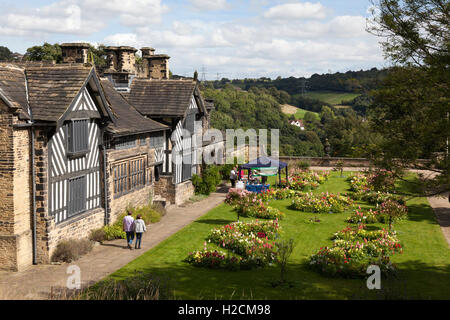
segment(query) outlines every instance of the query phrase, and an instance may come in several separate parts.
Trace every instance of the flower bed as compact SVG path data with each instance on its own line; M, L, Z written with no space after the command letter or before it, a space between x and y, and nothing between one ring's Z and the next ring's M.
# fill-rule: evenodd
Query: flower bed
M303 171L291 171L288 180L285 179L281 181L281 187L299 191L309 190L317 188L321 184L327 181L330 173L325 171L320 173L312 171L307 170Z
M310 257L309 262L310 267L326 275L333 276L352 277L367 277L366 271L369 265L377 265L383 273L388 273L396 270L391 262L389 256L398 253L402 253L402 247L397 238L395 232L389 232L385 230L373 231L366 231L362 225L357 229L347 228L336 233L333 238L333 245L330 247L324 247Z
M230 189L225 200L226 203L233 206L240 216L247 217L251 217L263 219L282 219L285 215L277 209L269 206L263 200L263 198L268 200L271 199L271 194L266 194L262 195L239 189Z
M380 204L377 211L371 209L368 211L364 211L359 208L359 210L355 210L351 216L346 220L349 223L365 223L369 224L378 222L383 223L395 222L395 221L403 219L407 216L407 207L393 200L388 200Z
M345 222L359 224L357 223L369 224L376 223L378 222L378 218L379 212L371 209L368 211L361 210L361 208L355 210L351 216Z
M238 222L214 229L207 239L208 243L213 243L225 249L231 250L232 254L229 254L215 250L211 251L206 248L206 241L203 251L197 251L190 253L185 261L193 265L212 268L223 268L235 270L238 269L249 269L257 267L264 267L276 261L276 255L273 242L279 232L279 227L278 220L262 222L258 221L248 223Z
M297 210L306 212L323 213L339 213L345 211L353 203L351 199L347 196L338 194L337 195L326 192L319 195L315 195L311 193L298 194L293 200L290 208Z

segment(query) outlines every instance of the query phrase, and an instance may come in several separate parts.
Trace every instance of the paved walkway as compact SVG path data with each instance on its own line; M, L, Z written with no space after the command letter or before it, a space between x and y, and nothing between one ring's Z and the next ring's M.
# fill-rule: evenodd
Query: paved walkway
M20 272L0 272L0 299L48 299L53 291L59 288L65 288L68 276L67 271L68 266L75 265L80 266L82 286L90 285L99 281L127 264L200 217L224 201L226 194L226 189L222 188L219 192L211 194L207 199L197 202L178 207L169 207L167 213L159 222L148 226L147 231L143 236L141 250L127 250L125 240L117 240L98 245L88 254L71 264L53 265L37 265Z

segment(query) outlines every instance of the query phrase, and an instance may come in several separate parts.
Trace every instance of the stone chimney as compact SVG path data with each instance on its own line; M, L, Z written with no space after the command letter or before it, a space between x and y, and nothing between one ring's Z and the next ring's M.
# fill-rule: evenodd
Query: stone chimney
M62 57L63 63L87 63L88 61L88 50L90 46L88 43L64 43L60 45L60 46L62 50Z
M136 75L136 58L135 53L138 51L135 48L127 46L109 46L105 48L107 56L107 69L103 71L103 75L111 81L116 89L116 90L121 91L129 92L131 82Z
M169 79L169 62L170 56L163 54L155 54L155 48L145 47L141 48L143 64L142 69L139 73L139 76L144 78L151 79L161 80L162 79Z
M108 66L111 71L127 73L131 75L136 75L136 60L135 53L138 51L135 48L127 46L113 47L115 46L110 46L105 48L108 58Z

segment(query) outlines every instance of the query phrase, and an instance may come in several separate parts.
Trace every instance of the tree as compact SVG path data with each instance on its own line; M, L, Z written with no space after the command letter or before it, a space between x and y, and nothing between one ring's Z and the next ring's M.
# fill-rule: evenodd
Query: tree
M45 42L42 46L35 46L28 48L26 53L24 59L30 61L54 61L58 63L62 62L62 52L61 48L58 43L53 45Z
M102 44L99 44L97 48L91 45L89 47L88 51L89 57L89 61L99 67L103 67L107 65L106 53L105 48L106 50L106 46ZM136 57L136 64L139 64L142 59L141 57Z
M413 64L417 66L426 66L439 65L443 67L448 67L449 60L450 34L450 3L446 0L372 0L372 17L369 21L368 31L376 35L385 39L382 43L383 49L386 57L401 65L408 64Z
M448 140L450 136L450 124L449 120L450 106L450 74L449 70L450 54L450 3L446 0L380 0L375 2L369 31L385 39L382 43L385 56L398 65L389 70L388 75L379 89L373 93L374 103L369 109L372 128L382 135L382 140L372 149L372 157L376 164L390 171L399 172L408 167L434 171L437 175L432 179L426 181L427 189L436 192L450 190L450 163L448 153ZM419 162L420 158L430 159L426 162Z
M9 50L9 48L2 46L0 46L0 62L1 60L5 60L7 61L12 60L13 57L12 56L13 53Z

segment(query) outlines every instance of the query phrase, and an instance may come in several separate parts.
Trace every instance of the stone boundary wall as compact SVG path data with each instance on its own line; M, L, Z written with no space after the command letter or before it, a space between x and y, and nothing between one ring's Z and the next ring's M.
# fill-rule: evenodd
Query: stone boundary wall
M372 166L370 160L365 158L356 158L334 157L308 157L286 156L279 156L280 161L287 162L289 166L299 161L308 162L312 166L331 167L335 167L339 161L343 161L344 167L366 167L368 168Z
M370 168L374 166L369 159L365 158L359 158L337 157L314 157L292 156L279 156L280 161L287 162L289 166L299 161L308 162L312 166L328 167L332 168L336 166L339 161L343 161L344 167L359 167ZM424 159L419 159L416 163L424 164L429 161Z

